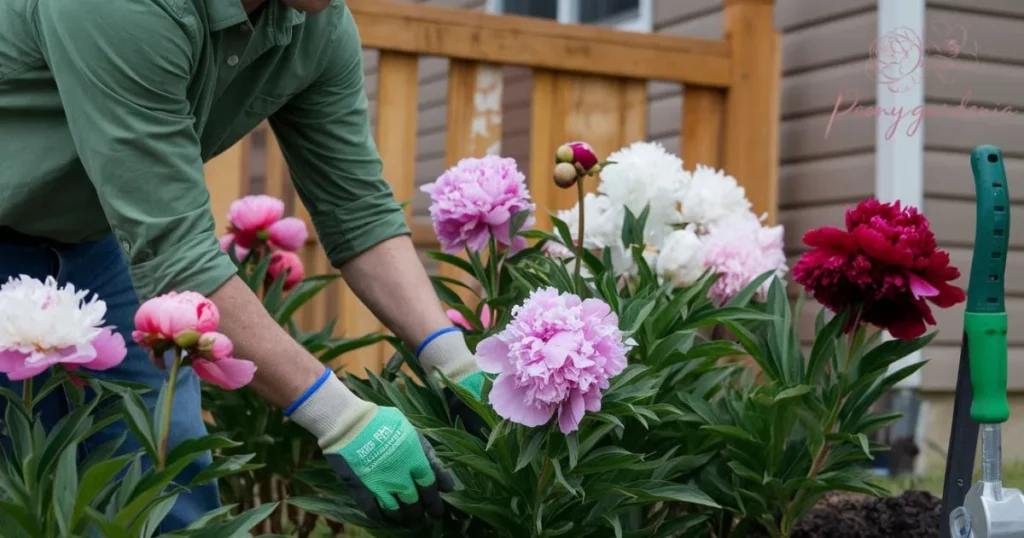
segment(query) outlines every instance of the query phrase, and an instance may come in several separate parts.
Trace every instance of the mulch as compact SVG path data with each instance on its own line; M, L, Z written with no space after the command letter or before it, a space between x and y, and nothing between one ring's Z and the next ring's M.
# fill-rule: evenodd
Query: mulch
M941 513L941 499L925 491L910 490L897 497L878 498L852 494L836 494L826 498L799 521L791 538L938 538Z

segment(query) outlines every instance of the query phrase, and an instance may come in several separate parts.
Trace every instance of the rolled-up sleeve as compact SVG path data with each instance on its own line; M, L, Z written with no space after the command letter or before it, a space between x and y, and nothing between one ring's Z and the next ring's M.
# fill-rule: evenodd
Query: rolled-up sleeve
M382 174L382 163L372 136L364 84L361 43L354 20L345 6L342 17L324 54L324 68L315 81L292 99L270 118L270 124L279 142L297 192L310 215L321 242L333 266L338 267L379 243L391 238L410 233L403 212Z
M182 3L147 0L127 2L104 0L38 0L38 27L46 58L55 79L78 155L89 177L109 223L127 257L135 289L142 300L172 290L190 290L209 295L237 272L232 262L219 248L205 184L199 141L187 95L194 57L191 35L196 34L180 11Z

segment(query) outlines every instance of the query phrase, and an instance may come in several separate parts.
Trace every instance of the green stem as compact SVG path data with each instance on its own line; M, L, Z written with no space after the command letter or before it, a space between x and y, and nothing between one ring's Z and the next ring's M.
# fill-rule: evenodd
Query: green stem
M500 256L498 251L496 238L491 234L489 247L490 249L488 263L490 270L491 288L487 298L493 298L498 295L499 281L499 270Z
M161 470L165 467L167 454L167 449L174 394L182 356L182 351L178 347L174 347L173 359L170 371L167 389L167 394L164 400L164 406L160 430L157 469Z
M578 234L577 238L574 272L574 283L577 287L577 293L581 294L583 288L580 276L584 245L585 217L585 195L583 181L582 177L576 181L577 188L579 216L578 221Z
M25 410L29 417L32 417L33 399L33 377L28 377L23 382L23 398Z

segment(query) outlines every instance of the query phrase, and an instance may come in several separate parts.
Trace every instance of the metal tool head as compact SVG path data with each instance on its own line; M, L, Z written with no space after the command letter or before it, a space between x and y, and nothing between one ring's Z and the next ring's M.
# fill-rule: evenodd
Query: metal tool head
M964 506L953 511L950 517L951 538L1024 538L1024 495L1020 490L1004 488L999 483L977 482L968 493Z

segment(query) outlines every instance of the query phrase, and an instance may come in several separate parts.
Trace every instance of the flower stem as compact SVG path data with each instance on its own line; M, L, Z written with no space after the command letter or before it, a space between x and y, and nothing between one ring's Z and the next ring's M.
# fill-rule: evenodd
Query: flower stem
M28 377L23 382L23 398L25 410L29 417L32 417L33 399L33 377Z
M584 245L585 217L585 195L583 181L582 177L576 181L577 188L579 212L578 225L578 232L575 257L574 276L574 283L577 287L577 294L581 294L582 290L582 284L580 276Z
M160 430L157 469L160 470L164 469L166 462L169 433L175 388L182 357L182 353L181 349L175 346L172 361L167 388L167 393L164 399L164 406Z

